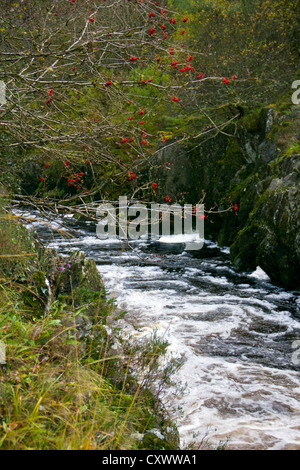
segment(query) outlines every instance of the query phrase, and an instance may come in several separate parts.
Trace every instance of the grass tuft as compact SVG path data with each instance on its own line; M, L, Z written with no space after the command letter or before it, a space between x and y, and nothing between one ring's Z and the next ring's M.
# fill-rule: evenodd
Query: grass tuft
M162 410L158 394L152 391L151 387L158 374L158 356L166 352L166 344L157 339L136 349L120 341L117 352L115 348L116 335L111 320L115 316L115 303L107 300L104 290L94 288L78 275L75 282L70 281L69 290L66 282L62 283L61 273L56 269L62 261L56 254L38 246L34 239L2 204L0 212L0 340L5 346L5 363L0 364L0 449L29 450L92 450L149 449L158 443L152 444L146 431L157 426L161 429L168 420ZM173 432L165 435L165 439L160 441L159 449L176 449L180 445L174 424ZM137 381L129 372L139 364L143 380Z

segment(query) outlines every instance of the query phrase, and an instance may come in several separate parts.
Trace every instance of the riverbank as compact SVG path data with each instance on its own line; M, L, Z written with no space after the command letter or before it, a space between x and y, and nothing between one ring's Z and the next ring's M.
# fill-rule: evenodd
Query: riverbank
M113 240L101 241L96 238L94 221L79 221L75 218L56 216L49 221L47 214L23 210L14 210L29 229L33 229L43 243L60 253L66 263L80 250L86 258L94 260L109 294L117 299L118 307L127 313L123 316L115 309L116 317L109 315L105 327L117 327L122 338L136 346L130 353L131 360L127 370L136 374L139 368L148 364L158 345L157 338L164 338L159 344L161 353L167 346L167 354L160 359L182 356L184 361L177 372L157 375L157 369L153 369L158 387L171 377L176 386L185 386L183 395L174 394L174 385L168 383L161 396L165 407L176 422L182 449L197 438L203 450L203 438L209 438L210 448L220 448L220 443L229 441L225 449L268 449L299 448L299 435L297 424L299 417L299 365L295 348L299 337L299 296L295 293L273 285L265 274L257 270L250 275L235 272L230 261L228 250L208 241L199 253L189 252L171 240L167 243L138 240L129 247ZM67 237L58 227L67 227L71 236ZM149 346L147 355L143 353L146 338ZM113 345L114 355L119 355L118 344ZM64 274L71 269L67 265ZM152 385L150 376L147 385Z
M140 350L134 351L123 341L119 341L112 320L126 313L118 311L113 300L108 300L102 280L93 261L78 252L67 258L59 256L54 250L49 250L40 245L16 218L1 205L0 223L0 317L2 354L0 376L0 398L1 402L0 449L75 450L149 450L156 449L179 450L178 432L160 403L159 396L151 391L151 384L157 372L158 357L165 352L165 345L158 341L146 344ZM129 374L129 370L136 362L148 369L139 382Z
M159 154L160 161L165 168L157 173L157 181L162 193L168 192L172 202L180 195L190 204L203 200L205 207L205 238L215 241L221 246L230 247L231 261L238 272L253 272L259 265L274 282L289 289L299 289L300 252L299 241L299 232L300 224L298 207L300 203L299 124L300 113L299 106L293 103L289 92L264 107L260 106L240 109L240 116L236 124L231 126L226 133L218 132L200 136L198 141L176 146L162 147Z

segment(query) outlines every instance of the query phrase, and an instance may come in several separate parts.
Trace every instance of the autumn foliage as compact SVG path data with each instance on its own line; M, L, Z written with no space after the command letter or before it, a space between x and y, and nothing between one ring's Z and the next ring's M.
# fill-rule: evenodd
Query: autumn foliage
M248 50L242 37L248 24L254 26L257 17L262 31L263 25L263 14L267 6L281 28L292 17L292 7L289 14L281 12L279 20L269 1L257 2L263 5L252 11L240 1L199 2L196 7L192 2L133 0L24 0L18 2L2 1L1 44L1 77L7 87L7 104L1 111L1 134L2 156L13 155L15 161L33 156L42 162L45 171L41 174L40 189L47 190L47 175L53 162L62 162L66 191L82 193L98 188L102 197L110 196L112 185L142 185L143 169L159 165L156 153L159 147L197 138L209 128L210 137L223 130L240 115L239 109L259 87L263 76L265 89L271 77L252 66L255 39L248 35ZM230 18L240 22L239 32L229 23ZM150 182L143 186L149 189L154 182ZM278 46L276 50L272 57L278 58ZM275 0L279 4L284 4L283 0ZM291 49L289 61L294 53Z

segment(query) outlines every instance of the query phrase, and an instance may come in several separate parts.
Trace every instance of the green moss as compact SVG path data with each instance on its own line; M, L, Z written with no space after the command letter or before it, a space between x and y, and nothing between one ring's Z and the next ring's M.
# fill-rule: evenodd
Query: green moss
M170 450L174 449L173 444L171 444L165 439L158 437L155 433L150 431L146 435L143 439L142 444L142 448L154 450Z
M253 223L246 226L238 233L237 237L231 247L230 253L233 264L238 271L252 271L256 269L257 265L257 259L256 250L258 243L262 236L261 233L261 226L258 221L254 221Z
M246 130L251 133L255 133L259 132L260 126L260 118L261 112L264 108L264 106L258 106L253 109L247 109L245 112L244 116L240 119L239 123L239 127L244 129L248 129Z
M45 273L42 271L36 271L38 272L34 272L32 276L34 281L40 288L47 289L46 278Z

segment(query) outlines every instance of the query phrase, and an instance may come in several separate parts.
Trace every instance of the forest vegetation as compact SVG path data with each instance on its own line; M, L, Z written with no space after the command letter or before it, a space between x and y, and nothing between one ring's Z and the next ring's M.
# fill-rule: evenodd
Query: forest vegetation
M160 182L160 176L168 166L160 157L162 150L174 151L180 145L196 147L202 137L212 140L221 136L234 135L240 122L249 129L256 128L259 112L269 104L280 102L283 109L290 101L292 82L299 78L299 0L272 0L0 0L0 79L5 85L5 103L0 104L0 337L6 351L6 362L0 365L0 449L179 449L178 436L166 410L161 408L160 393L152 389L158 381L161 390L169 383L172 372L179 364L171 360L164 370L160 369L160 358L165 354L167 345L156 338L132 351L127 344L119 344L108 328L112 320L123 314L108 297L93 263L75 256L67 260L41 246L10 211L16 205L26 205L43 210L81 210L126 194L130 200L182 202L182 195L172 194ZM300 152L293 133L285 143L285 157ZM227 199L225 210L238 211L237 201ZM228 167L237 165L234 152L226 155ZM130 372L139 366L142 380L138 381ZM162 440L151 431L158 428L166 437ZM92 276L83 276L83 267L87 267Z

